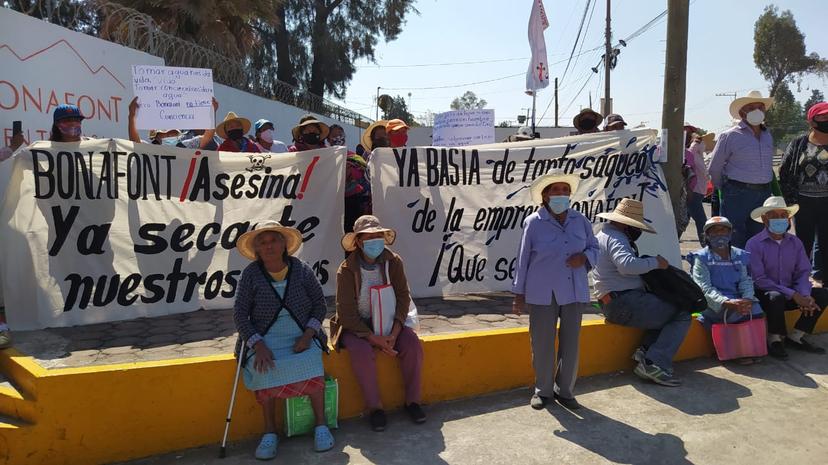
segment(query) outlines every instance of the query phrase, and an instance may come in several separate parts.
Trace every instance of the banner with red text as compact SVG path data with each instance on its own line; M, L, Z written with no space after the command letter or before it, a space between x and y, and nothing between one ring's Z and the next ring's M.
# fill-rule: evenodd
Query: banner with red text
M312 266L327 295L333 294L336 268L342 260L343 183L345 151L343 147L284 154L248 154L196 151L111 139L102 139L73 143L37 142L16 155L0 218L0 266L7 318L15 330L77 325L232 306L241 272L248 263L234 248L239 236L264 220L274 220L299 229L305 241L297 256Z

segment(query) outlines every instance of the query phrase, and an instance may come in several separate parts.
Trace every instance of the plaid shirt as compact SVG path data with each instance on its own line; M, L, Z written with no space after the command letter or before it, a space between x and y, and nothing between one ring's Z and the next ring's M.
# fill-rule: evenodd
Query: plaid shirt
M246 341L250 347L260 340L283 305L304 329L311 328L316 331L315 337L319 342L323 350L327 350L327 338L321 323L326 316L327 308L322 288L313 271L308 265L294 257L290 257L285 298L281 300L273 288L268 276L257 261L252 262L243 272L237 289L234 310L234 321L239 333L239 339L236 344L235 353L238 357L242 341Z

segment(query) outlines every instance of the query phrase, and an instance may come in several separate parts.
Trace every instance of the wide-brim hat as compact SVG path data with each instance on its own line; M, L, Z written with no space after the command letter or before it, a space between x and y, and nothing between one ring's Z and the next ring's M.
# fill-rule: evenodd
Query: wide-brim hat
M754 221L762 223L762 215L770 211L777 210L787 210L789 218L794 216L799 210L799 205L795 204L790 206L787 205L783 197L779 196L772 196L765 200L762 206L755 209L751 212L751 217Z
M148 135L151 140L157 138L155 137L159 134L169 133L167 132L175 131L179 133L179 135L182 134L182 131L178 129L157 129L153 130L149 130L149 131Z
M700 137L703 142L704 142L706 150L711 152L715 145L715 133L711 133L709 132Z
M251 127L251 123L248 119L240 117L234 112L229 111L222 122L217 125L215 131L217 135L223 139L227 139L228 138L227 134L225 130L226 124L232 121L239 121L242 125L242 129L245 134L248 133Z
M655 229L648 225L644 221L644 211L643 202L628 198L624 198L616 207L612 212L600 213L595 215L606 220L620 223L640 229L645 232L656 233Z
M530 195L531 199L534 204L540 204L543 202L542 197L542 193L547 186L557 183L565 183L569 185L571 193L574 194L577 190L580 180L579 175L556 173L552 173L541 176L533 181L530 187Z
M345 234L341 240L341 244L344 250L350 252L356 250L356 240L359 234L380 233L384 233L385 245L392 245L396 238L396 231L392 229L381 226L379 219L372 215L363 215L356 220L354 224L354 231Z
M581 119L587 116L592 116L596 119L596 123L595 127L598 127L603 121L604 117L599 113L595 111L590 108L583 108L573 119L573 125L575 128L579 128Z
M371 135L374 130L379 127L386 127L388 120L378 120L368 126L362 134L360 141L365 150L369 151L373 150L373 145L371 139Z
M410 127L403 120L399 119L391 119L386 124L386 131L397 131L403 129L409 129Z
M295 126L292 131L293 140L297 142L301 142L301 129L306 126L313 125L317 125L320 131L320 141L321 141L327 138L330 131L330 129L328 125L318 120L314 119L308 119Z
M278 222L270 220L256 225L254 229L243 234L239 238L237 242L236 247L239 253L246 258L253 260L257 259L254 247L255 240L258 235L267 232L275 232L280 234L284 237L286 250L289 255L293 255L301 246L303 241L302 236L299 230L294 228L283 226Z
M774 98L770 97L763 97L760 91L755 90L750 92L745 96L736 99L730 104L729 111L732 117L737 120L741 120L742 119L739 112L743 107L751 103L755 103L757 102L765 104L766 110L771 108L774 102Z

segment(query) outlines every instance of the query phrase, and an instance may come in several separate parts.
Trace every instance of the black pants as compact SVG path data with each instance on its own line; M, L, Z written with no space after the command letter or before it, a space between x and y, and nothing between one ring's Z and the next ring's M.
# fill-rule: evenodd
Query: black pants
M787 335L785 315L785 311L795 310L799 308L793 300L788 300L785 295L775 291L764 291L756 289L756 295L766 316L768 327L768 333L778 335ZM820 288L813 288L811 294L820 309L810 316L801 315L795 325L795 328L806 333L812 333L818 320L826 306L828 306L828 289Z
M820 270L828 261L828 247L823 247L823 244L828 244L828 198L813 198L800 195L798 201L800 207L800 211L794 218L797 236L802 242L805 248L806 254L811 258L815 239L818 239L820 246L817 251L818 255L814 254L813 259L814 264L820 264Z

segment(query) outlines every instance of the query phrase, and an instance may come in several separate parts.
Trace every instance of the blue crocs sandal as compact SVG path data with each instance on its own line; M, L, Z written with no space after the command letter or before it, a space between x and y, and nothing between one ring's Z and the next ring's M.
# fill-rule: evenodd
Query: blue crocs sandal
M334 439L329 429L326 425L315 426L314 433L315 439L314 443L316 452L324 452L329 450L333 448L334 444Z
M267 433L263 435L255 453L255 458L259 460L269 460L276 457L278 442L278 436L274 433Z

